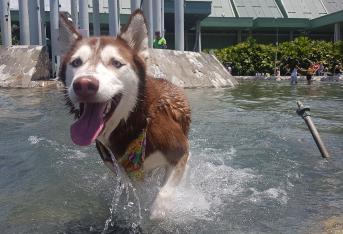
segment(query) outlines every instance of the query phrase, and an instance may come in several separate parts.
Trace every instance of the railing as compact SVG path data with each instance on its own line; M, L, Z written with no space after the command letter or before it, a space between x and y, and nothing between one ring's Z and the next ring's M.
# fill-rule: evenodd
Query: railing
M46 29L45 8L44 0L18 0L19 11L20 41L20 45L51 45L50 51L52 60L52 67L53 75L56 75L57 68L59 65L59 54L57 48L58 29L59 29L58 21L60 5L58 0L49 0L50 8L49 14L50 16L50 43L47 43ZM99 0L90 1L84 0L70 0L63 3L70 3L70 8L71 18L76 27L80 30L81 34L86 36L90 36L89 23L89 2L92 2L93 12L93 35L97 37L100 33L99 10ZM147 19L149 39L149 44L152 48L152 44L154 31L164 32L164 0L130 0L131 12L142 7ZM11 23L10 4L13 1L7 0L1 0L0 7L1 31L2 45L6 47L12 45ZM119 12L119 0L103 0L108 3L109 11L109 27L110 35L114 36L118 34L120 29ZM183 30L183 11L177 13L175 21L178 30L175 35L177 41L181 42L176 49L184 51L183 43L184 39ZM175 9L183 9L184 4L184 0L175 0Z

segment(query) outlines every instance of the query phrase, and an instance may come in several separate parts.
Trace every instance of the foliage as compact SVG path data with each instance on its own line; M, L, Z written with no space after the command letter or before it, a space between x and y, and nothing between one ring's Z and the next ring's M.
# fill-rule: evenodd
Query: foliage
M266 73L273 74L275 67L279 67L282 75L289 73L288 63L290 59L297 60L300 67L305 68L309 66L310 61L317 63L320 62L331 71L337 63L342 63L343 47L343 43L342 41L334 43L322 41L312 40L306 37L298 37L293 41L280 43L278 46L271 44L258 44L253 38L249 38L245 41L236 45L226 48L215 50L214 53L223 64L231 64L233 75L254 75L257 73Z

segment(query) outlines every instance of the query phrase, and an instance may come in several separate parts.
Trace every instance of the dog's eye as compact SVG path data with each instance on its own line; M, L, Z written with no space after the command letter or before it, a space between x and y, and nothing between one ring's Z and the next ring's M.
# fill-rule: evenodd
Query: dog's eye
M119 68L123 66L125 64L123 64L117 60L112 58L111 61L111 65L119 69Z
M83 62L82 61L80 58L77 58L73 60L70 64L75 68L76 68L82 65Z

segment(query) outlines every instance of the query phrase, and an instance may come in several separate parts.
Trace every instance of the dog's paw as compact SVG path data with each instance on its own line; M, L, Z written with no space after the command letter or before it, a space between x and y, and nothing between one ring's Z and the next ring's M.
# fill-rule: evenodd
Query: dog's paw
M166 216L166 211L165 207L161 207L154 204L151 209L150 214L150 220L156 221L163 220Z
M169 199L168 193L162 192L160 192L156 198L150 210L150 219L153 220L160 220L165 218L166 216L167 208L166 204L168 203L168 197Z

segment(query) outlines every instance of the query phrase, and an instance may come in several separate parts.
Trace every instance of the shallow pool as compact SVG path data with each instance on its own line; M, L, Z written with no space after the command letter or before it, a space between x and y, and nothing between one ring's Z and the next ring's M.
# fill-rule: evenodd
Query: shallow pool
M148 220L145 198L131 188L124 188L103 164L94 147L81 148L72 144L69 135L69 129L72 119L64 105L61 91L36 89L0 90L0 233L135 233L309 233L325 231L335 218L343 221L343 85L339 83L303 84L291 86L287 83L246 82L233 89L196 89L186 90L192 106L193 118L191 133L191 158L186 176L168 207L167 219L153 222ZM329 161L323 160L304 122L296 113L296 100L300 100L311 107L311 114L332 157Z

